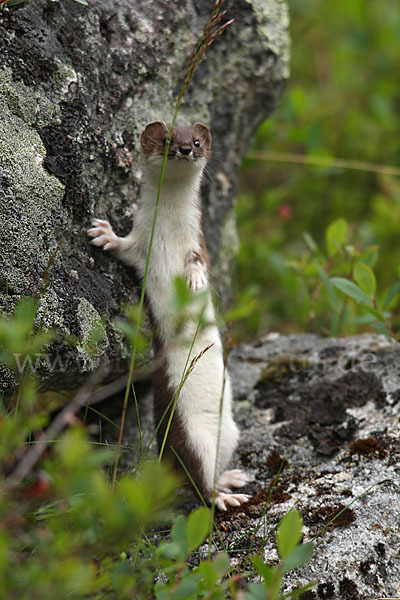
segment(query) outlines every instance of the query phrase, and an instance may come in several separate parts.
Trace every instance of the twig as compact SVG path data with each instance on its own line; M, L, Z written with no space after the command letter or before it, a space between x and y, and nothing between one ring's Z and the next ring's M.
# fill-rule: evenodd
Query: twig
M86 404L92 406L101 402L111 397L125 389L127 385L130 385L150 378L157 369L160 362L159 360L152 360L147 366L139 371L135 371L129 378L129 372L123 375L93 392L89 397Z
M37 303L39 303L46 291L49 285L49 276L51 268L53 264L62 245L62 241L57 243L56 248L50 256L47 263L46 268L43 275L41 280L41 284L39 290L35 293L34 298Z
M384 325L391 337L397 341L399 341L399 336L394 332L389 323L382 313ZM373 308L377 311L380 312L375 297L372 297Z
M400 177L400 168L392 165L385 165L358 160L323 157L324 156L312 156L295 153L276 152L272 151L264 152L259 152L255 151L247 154L247 158L257 160L300 164L314 166L341 168L375 173L397 177Z

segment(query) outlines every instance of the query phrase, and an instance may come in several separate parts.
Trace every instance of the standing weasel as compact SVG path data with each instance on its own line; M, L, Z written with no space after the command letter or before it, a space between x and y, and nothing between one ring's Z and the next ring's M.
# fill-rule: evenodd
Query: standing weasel
M232 492L232 488L242 487L247 481L246 474L238 469L223 472L238 442L238 430L232 416L230 379L224 366L222 343L216 326L213 306L208 284L209 261L202 230L199 193L202 174L211 152L211 133L205 125L197 123L191 127L174 129L170 144L149 265L146 289L146 297L151 315L157 329L155 348L158 364L154 384L154 405L155 423L159 423L178 390L185 369L196 356L194 367L181 388L165 446L165 453L176 466L180 466L175 454L179 456L200 492L209 503L212 499L215 468L217 469L216 506L223 511L229 506L237 506L248 500L248 496ZM145 159L144 181L141 192L141 202L136 214L132 231L127 237L121 238L116 235L107 221L95 219L88 233L93 239L92 243L107 250L113 250L121 261L135 267L140 277L144 275L164 151L169 129L163 122L155 121L146 126L140 139ZM178 334L174 326L174 312L172 304L174 281L177 276L185 277L191 290L206 290L206 305L203 316L207 325L196 333L196 322L187 322ZM157 433L159 450L163 441L170 413L169 408Z

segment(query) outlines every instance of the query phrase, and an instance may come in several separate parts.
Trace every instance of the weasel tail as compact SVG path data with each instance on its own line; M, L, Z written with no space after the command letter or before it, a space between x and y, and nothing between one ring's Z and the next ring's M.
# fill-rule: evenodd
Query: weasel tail
M199 491L208 502L212 500L214 484L216 480L215 501L218 508L225 511L228 506L237 506L249 499L246 495L232 492L232 488L242 487L247 481L247 475L239 470L223 471L231 458L239 437L238 430L232 416L232 399L230 379L224 364L222 343L215 321L214 309L208 282L209 262L202 229L199 193L202 173L211 151L211 134L206 126L196 123L193 127L175 129L171 139L152 246L146 288L146 299L156 330L154 345L158 365L154 380L154 412L156 425L161 422L157 435L159 450L163 449L163 455L182 472L182 463ZM107 250L113 250L118 258L128 265L134 266L140 276L144 275L154 216L158 185L166 140L169 134L168 126L156 120L145 127L141 140L145 161L144 181L141 192L141 200L131 233L125 238L117 237L108 222L96 219L88 233L93 238L92 243ZM173 307L176 277L183 277L194 292L194 302L187 308L188 318L181 324Z

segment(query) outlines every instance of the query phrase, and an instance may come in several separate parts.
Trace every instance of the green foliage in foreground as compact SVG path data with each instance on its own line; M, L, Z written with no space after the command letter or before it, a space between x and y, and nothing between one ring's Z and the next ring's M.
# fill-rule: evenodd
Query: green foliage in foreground
M276 536L280 560L276 566L267 566L262 557L245 550L243 557L252 568L244 573L232 570L227 552L209 552L200 560L194 553L207 538L214 544L221 546L212 518L212 511L202 506L186 517L172 518L173 498L177 483L174 476L161 464L143 460L137 474L120 476L112 486L106 467L112 462L114 453L108 449L101 450L89 440L82 424L75 425L53 439L45 439L51 430L49 405L38 392L35 380L16 369L15 376L21 379L19 389L1 398L0 413L0 597L9 600L51 600L62 598L183 600L236 598L240 590L244 600L275 600L279 598L284 574L300 566L310 559L313 547L311 543L301 544L302 518L293 510L280 521ZM13 368L17 356L19 365L24 364L27 357L40 353L53 337L52 332L44 332L35 326L36 308L34 301L22 300L11 317L0 317L0 346L3 365ZM45 443L46 454L35 455ZM298 589L287 597L297 597L302 590ZM155 532L161 526L165 532Z
M0 578L1 588L7 598L36 598L41 599L64 598L70 595L80 598L90 593L95 597L109 597L110 592L118 590L121 598L126 597L122 592L126 586L123 582L124 566L130 564L119 555L131 544L137 542L143 530L164 514L173 490L173 481L170 475L157 465L149 464L142 470L140 478L122 477L114 491L100 466L105 459L104 453L92 450L82 430L75 428L66 433L55 446L54 455L45 461L35 479L12 493L4 494L1 499ZM138 573L131 566L129 583L130 597L137 586Z
M236 299L241 305L251 301L256 306L234 330L239 339L251 339L272 329L284 332L303 331L332 332L331 304L321 296L313 313L314 288L308 273L293 268L293 262L305 263L309 256L309 248L303 234L308 231L319 249L324 252L326 231L330 224L342 217L348 224L348 243L361 253L374 245L380 253L373 266L380 298L384 297L399 278L400 254L399 234L400 212L400 177L386 173L379 165L394 165L399 173L399 135L400 125L398 76L399 60L400 3L396 0L383 0L379 3L360 0L338 0L334 3L323 0L288 0L291 23L291 77L281 104L258 130L253 150L244 162L238 196L237 217L241 245L236 270ZM352 314L341 320L340 334L366 330L365 311L352 309ZM390 304L393 330L400 328L400 304L395 300ZM363 170L338 163L337 159L374 163ZM307 162L319 157L325 160L325 166L309 166ZM302 164L293 163L288 153L304 159ZM253 152L266 154L265 160L254 160ZM319 282L314 272L314 284Z

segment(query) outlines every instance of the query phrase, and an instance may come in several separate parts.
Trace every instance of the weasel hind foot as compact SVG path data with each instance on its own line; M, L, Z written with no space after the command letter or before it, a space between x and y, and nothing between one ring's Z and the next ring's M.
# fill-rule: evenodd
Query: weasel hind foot
M120 239L114 232L109 222L104 220L94 219L92 222L92 228L87 231L88 235L93 238L91 243L97 246L103 247L104 250L115 250L119 248L120 244Z
M218 509L222 511L226 511L228 507L237 507L249 500L249 496L244 494L229 493L221 492L217 492L215 499L215 504Z
M242 487L249 481L247 474L243 471L239 469L234 469L223 472L219 478L217 484L217 490L222 492L231 493L231 487L237 488Z
M217 490L215 500L215 505L219 510L224 511L229 507L237 507L249 500L249 496L245 494L241 494L234 492L233 493L231 488L239 488L244 486L248 481L248 477L246 473L239 469L232 469L224 472L220 477L217 483Z

